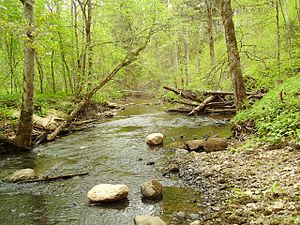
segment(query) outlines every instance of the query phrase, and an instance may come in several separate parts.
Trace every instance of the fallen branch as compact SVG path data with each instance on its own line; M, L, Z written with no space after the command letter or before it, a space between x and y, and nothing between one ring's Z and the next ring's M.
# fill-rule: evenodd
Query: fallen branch
M188 112L188 116L194 115L195 114L201 111L206 107L208 103L212 102L215 98L216 97L212 95L210 96L203 101L200 105L195 108L189 113Z
M83 172L81 173L69 174L65 175L53 176L47 176L41 177L37 179L26 180L24 181L18 181L14 183L27 183L40 182L47 181L47 182L59 180L64 179L62 180L70 179L77 176L84 176L90 174L87 172Z
M173 88L172 87L164 86L163 88L170 91L174 92L175 94L187 99L200 103L204 100L200 97L194 92L190 90L186 90Z
M234 114L236 113L236 109L207 109L206 107L205 111L206 113L210 113L223 114Z
M190 106L196 107L199 105L192 103L186 102L177 100L173 100L169 103L176 103Z
M233 97L234 93L230 91L205 91L204 94L207 95L216 95L221 96L232 95ZM249 98L260 98L264 96L265 95L264 93L248 92L245 94L248 96L252 96Z

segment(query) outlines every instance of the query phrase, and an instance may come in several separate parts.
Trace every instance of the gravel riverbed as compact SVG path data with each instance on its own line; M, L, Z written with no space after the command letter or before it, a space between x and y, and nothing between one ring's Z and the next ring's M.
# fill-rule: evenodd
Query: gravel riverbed
M166 173L165 176L177 176L181 179L184 186L194 187L199 193L201 201L195 200L190 204L197 204L202 210L198 212L200 224L288 224L300 224L300 147L287 145L279 148L273 148L269 146L263 146L259 148L230 148L227 150L207 153L203 152L197 153L184 150L176 150L175 154L171 159L168 166L170 173Z

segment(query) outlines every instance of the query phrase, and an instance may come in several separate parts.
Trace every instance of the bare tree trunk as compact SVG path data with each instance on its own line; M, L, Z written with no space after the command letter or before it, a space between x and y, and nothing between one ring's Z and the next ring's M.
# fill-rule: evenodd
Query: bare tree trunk
M276 27L277 43L277 51L276 55L277 63L277 84L280 83L281 77L281 61L280 56L281 58L281 54L280 47L281 49L280 43L281 41L280 32L279 9L279 0L276 0L275 9L276 7Z
M107 75L105 79L100 82L99 84L94 86L90 91L85 94L83 98L73 110L70 114L66 121L61 124L55 131L47 136L47 140L49 141L54 140L59 133L66 127L70 124L70 123L85 106L88 101L104 86L123 68L129 65L136 60L139 55L146 47L150 41L151 37L154 33L155 32L151 29L150 29L144 43L138 48L132 51L129 51L126 55L122 62L121 62Z
M242 110L244 105L244 100L246 96L245 92L246 93L241 70L240 59L237 44L235 33L234 25L232 17L233 13L231 6L231 0L221 0L221 13L225 32L225 36L229 61L230 67L230 71L232 79L233 89L235 101L235 106L237 111Z
M92 76L93 56L92 46L91 39L91 35L92 17L92 0L87 0L87 13L86 30L86 37L87 47L88 63L87 68L88 66L88 79L90 80Z
M36 57L36 61L38 70L39 77L40 89L40 93L44 93L43 82L44 78L44 74L43 67L39 59L37 58L39 57Z
M6 37L5 38L5 44L7 55L8 62L9 66L10 78L10 91L11 95L13 93L15 84L14 83L15 68L17 64L15 59L13 45L14 40L13 35L11 32L10 35Z
M35 58L36 52L33 46L34 40L35 40L34 35L34 6L35 0L21 0L23 5L24 15L24 19L28 22L25 34L26 38L24 42L24 60L23 87L24 89L22 103L20 119L18 130L16 136L16 141L22 145L27 146L31 146L31 137L32 133L33 125L34 97L34 86L35 64Z
M51 72L52 86L52 90L55 95L56 92L56 83L55 78L54 63L54 54L55 54L54 50L51 50L51 60L50 64Z
M187 27L185 31L185 35L184 39L185 39L184 43L184 47L185 63L185 80L186 86L188 86L190 82L189 73L189 61L190 55L189 42L189 38L187 29Z
M300 0L295 0L295 5L297 13L298 20L299 26L300 24Z
M211 67L213 67L215 62L215 53L214 46L213 29L213 24L212 7L212 1L210 0L205 0L207 13L207 23L208 39L210 51L210 59Z

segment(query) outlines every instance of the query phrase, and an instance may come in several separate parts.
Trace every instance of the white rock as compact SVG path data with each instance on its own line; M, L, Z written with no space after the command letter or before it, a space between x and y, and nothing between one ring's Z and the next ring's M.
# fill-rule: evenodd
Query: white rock
M126 185L120 184L116 185L108 184L100 184L95 186L87 193L87 197L88 197L90 201L95 202L112 202L120 200L127 198L129 190L129 189Z
M161 133L151 133L153 134L149 134L146 138L146 143L149 145L158 145L162 144L165 136Z
M145 215L139 215L134 218L135 225L167 225L163 220L158 217L156 217Z
M28 180L37 178L38 177L34 170L32 169L21 169L16 171L12 174L4 178L4 181L11 182L15 182Z

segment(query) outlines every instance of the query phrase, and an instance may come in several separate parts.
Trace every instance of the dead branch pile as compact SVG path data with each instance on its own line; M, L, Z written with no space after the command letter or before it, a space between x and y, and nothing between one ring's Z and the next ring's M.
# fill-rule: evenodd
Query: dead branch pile
M197 92L189 90L177 89L172 87L164 86L164 89L171 91L180 97L184 98L184 101L170 100L171 103L175 103L184 105L184 107L180 107L176 109L169 110L169 112L178 112L185 113L190 116L197 114L234 114L236 113L234 101L233 96L233 92L223 91L213 91ZM254 93L250 92L246 93L247 97L250 102L254 101L256 99L260 99L265 95L262 93Z
M246 122L235 124L234 125L231 129L231 133L233 138L236 140L241 141L245 141L249 135L256 133L257 129L256 131L255 122L253 121L246 121Z

